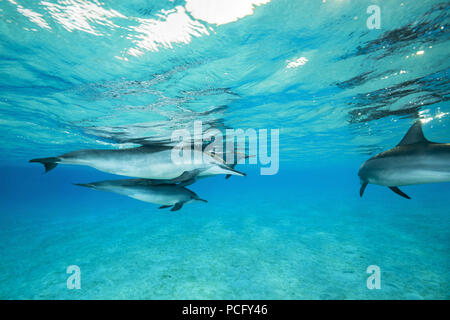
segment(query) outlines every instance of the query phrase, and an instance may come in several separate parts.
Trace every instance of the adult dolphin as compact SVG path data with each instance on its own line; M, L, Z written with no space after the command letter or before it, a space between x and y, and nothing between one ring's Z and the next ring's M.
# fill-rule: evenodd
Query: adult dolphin
M81 150L68 153L55 157L33 159L29 162L37 162L45 165L45 173L51 170L59 164L83 165L92 167L104 172L120 175L139 178L173 180L173 182L179 182L189 180L199 176L204 176L222 174L227 174L245 176L245 174L231 168L215 157L198 150L193 149L191 161L172 161L172 153L175 147L168 145L156 144L154 145L147 145L135 148L111 150L103 149ZM194 159L202 159L198 162Z
M450 182L450 143L436 143L428 141L423 134L421 121L419 120L413 124L399 144L394 148L376 155L365 162L361 167L358 174L361 182L360 194L361 198L368 183L376 184L388 187L396 193L405 198L410 199L410 197L401 191L398 187L408 185L444 182Z
M206 200L199 198L197 194L186 188L181 185L173 184L161 184L158 180L140 179L126 179L124 180L112 180L96 182L84 184L77 184L75 185L92 188L98 190L113 192L146 202L157 204L161 205L159 209L172 207L170 211L176 211L182 208L183 205L194 201L208 202Z

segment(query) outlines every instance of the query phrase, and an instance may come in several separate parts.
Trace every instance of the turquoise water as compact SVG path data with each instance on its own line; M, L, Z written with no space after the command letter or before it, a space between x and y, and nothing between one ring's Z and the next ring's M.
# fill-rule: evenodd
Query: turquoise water
M433 141L450 142L449 119L449 5L439 1L245 1L220 7L222 0L207 9L203 1L32 1L0 1L0 205L0 299L449 299L450 267L449 201L450 183L411 186L402 188L413 199L405 200L384 187L369 185L362 200L359 196L358 168L372 155L395 146L417 118L422 120L426 137ZM157 210L158 206L115 194L77 187L71 184L121 178L86 167L61 165L44 175L41 165L27 163L33 158L54 156L78 149L101 148L116 149L136 146L136 142L168 140L175 129L192 129L194 120L201 120L205 128L279 129L279 173L269 176L260 175L260 165L241 165L236 168L247 173L247 177L214 177L203 179L188 187L209 203L194 202L175 212ZM366 268L376 264L381 269L381 290L368 290ZM381 29L368 29L366 9L373 3L381 8ZM66 268L76 264L81 269L81 289L68 290Z

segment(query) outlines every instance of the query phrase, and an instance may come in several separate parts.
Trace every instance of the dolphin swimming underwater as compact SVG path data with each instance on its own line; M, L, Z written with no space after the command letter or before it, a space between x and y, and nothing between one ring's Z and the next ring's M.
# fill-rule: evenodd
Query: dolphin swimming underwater
M398 187L407 185L446 182L450 182L450 143L436 143L428 141L423 134L421 121L419 120L413 124L399 144L396 147L376 155L365 162L361 167L358 173L361 183L360 196L362 197L367 184L371 183L388 187L396 193L405 198L410 199L410 197L401 191Z
M77 185L92 188L98 190L113 192L146 202L157 204L161 205L159 209L172 207L170 211L176 211L182 208L183 205L194 201L198 201L207 202L207 201L198 197L195 193L180 185L172 184L162 184L158 181L146 179L126 179L124 180L112 180L96 182L84 184L75 184Z
M150 179L158 179L173 180L177 182L189 180L197 176L210 175L225 174L245 176L245 174L234 169L228 166L218 159L204 152L196 150L192 151L193 158L204 159L198 162L194 161L190 161L190 163L176 163L172 161L172 156L173 146L156 144L154 145L147 145L135 148L110 150L102 149L83 150L71 152L55 157L33 159L28 162L37 162L45 165L45 173L51 170L59 164L69 164L90 166L104 172L131 177Z
M240 164L241 161L255 156L253 155L249 155L244 152L240 152L232 151L231 152L221 153L217 153L212 156L215 157L232 169L235 169L236 165ZM232 174L227 174L225 178L226 179L230 178ZM232 161L229 161L229 158L232 158Z

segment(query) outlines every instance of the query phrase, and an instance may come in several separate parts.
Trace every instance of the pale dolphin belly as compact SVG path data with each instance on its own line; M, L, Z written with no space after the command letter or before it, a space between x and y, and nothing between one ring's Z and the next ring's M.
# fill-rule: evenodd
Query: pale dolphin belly
M424 155L420 156L411 156L384 158L373 160L370 166L370 176L367 182L385 186L401 186L419 184L446 182L450 182L450 157L436 157L432 155Z
M189 197L187 195L183 194L181 192L176 194L152 193L134 193L129 195L129 197L142 201L161 205L174 205L179 202L185 202L189 201Z
M90 166L98 170L114 174L126 176L153 179L173 179L178 177L185 172L200 168L206 168L211 166L211 164L205 163L174 163L172 160L172 149L163 150L156 152L147 152L136 149L130 149L130 152L125 152L125 150L91 150L74 152L61 156L61 163L66 164L73 164Z
M104 186L98 187L98 189L112 192L127 196L141 201L162 205L174 205L179 202L188 202L191 198L191 193L187 190L183 188L172 185L168 186L149 186L145 187L135 186L123 186L117 185L108 186Z

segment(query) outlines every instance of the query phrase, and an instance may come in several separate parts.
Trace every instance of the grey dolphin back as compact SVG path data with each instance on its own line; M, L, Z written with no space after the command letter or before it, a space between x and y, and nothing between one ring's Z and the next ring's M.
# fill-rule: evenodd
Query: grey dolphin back
M138 180L142 180L142 184L148 183L152 185L176 185L182 187L190 185L196 182L198 174L204 170L201 169L193 169L195 170L188 171L184 171L179 177L172 179L135 179Z
M86 149L69 152L64 154L59 157L64 158L79 158L93 156L100 156L102 157L110 155L131 154L136 154L147 153L145 154L155 153L167 150L173 147L165 145L158 144L156 145L147 145L133 148L123 149Z
M173 188L175 191L182 192L189 195L187 198L183 199L183 198L176 200L177 202L173 205L174 204L161 205L158 209L172 208L169 211L178 211L183 207L184 203L188 202L193 199L204 202L208 201L200 198L199 198L197 194L186 188L184 188L181 184L168 183L164 180L140 179L125 179L121 180L109 180L87 183L75 183L75 185L94 189L99 190L111 191L102 187L126 187L124 188L132 187L136 187L144 191L148 188L150 188L154 191L151 192L157 192L159 188Z
M167 150L172 148L171 146L162 144L155 144L153 145L147 145L129 149L90 149L74 151L61 155L57 157L39 158L29 160L30 164L31 163L35 162L43 164L45 168L45 173L55 168L59 162L60 162L64 159L68 159L75 158L90 156L106 156L112 154L138 153L154 153Z
M142 178L137 178L139 179L134 179L114 180L109 181L112 183L117 183L117 185L124 186L144 186L142 187L151 186L156 186L167 185L169 184L165 181L167 180L148 179Z

